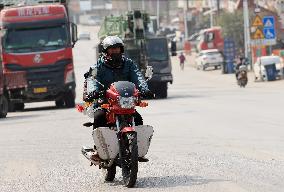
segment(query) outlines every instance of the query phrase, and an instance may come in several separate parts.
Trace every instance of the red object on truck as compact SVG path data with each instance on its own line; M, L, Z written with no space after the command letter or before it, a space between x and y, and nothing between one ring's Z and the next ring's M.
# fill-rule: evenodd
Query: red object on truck
M19 94L22 92L27 88L26 73L27 72L22 71L16 72L12 72L4 73L2 64L0 62L0 118L2 118L6 117L7 114L9 109L10 96L13 92L15 94Z
M41 0L37 2L33 1L34 5L26 5L22 6L12 5L7 6L1 5L0 21L1 25L2 37L1 53L4 75L13 72L26 72L27 88L20 94L11 94L10 100L22 105L28 102L55 101L58 107L75 107L75 86L76 88L74 69L72 50L77 40L77 26L69 21L67 6L65 1L51 1L47 1Z
M199 34L200 41L199 41L198 45L198 49L199 51L203 50L212 49L217 49L221 51L223 51L224 45L224 40L222 36L222 31L221 27L216 26L216 27L209 28L201 30Z

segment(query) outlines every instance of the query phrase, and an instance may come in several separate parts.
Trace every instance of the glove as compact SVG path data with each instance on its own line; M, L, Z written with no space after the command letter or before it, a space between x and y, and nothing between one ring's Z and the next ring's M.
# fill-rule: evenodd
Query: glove
M144 99L154 99L155 97L154 92L153 94L150 90L145 90L147 91L143 91L141 94L141 97Z
M85 72L87 73L84 73L84 77L86 80L89 76L89 72Z
M98 99L99 98L99 94L96 92L92 92L88 94L87 95L87 96L85 100L87 102L91 102L95 99Z

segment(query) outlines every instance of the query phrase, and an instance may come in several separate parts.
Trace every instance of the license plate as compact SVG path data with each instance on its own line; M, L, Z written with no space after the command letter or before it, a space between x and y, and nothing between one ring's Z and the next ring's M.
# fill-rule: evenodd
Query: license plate
M33 92L36 93L43 93L47 92L47 87L41 87L39 88L34 88Z

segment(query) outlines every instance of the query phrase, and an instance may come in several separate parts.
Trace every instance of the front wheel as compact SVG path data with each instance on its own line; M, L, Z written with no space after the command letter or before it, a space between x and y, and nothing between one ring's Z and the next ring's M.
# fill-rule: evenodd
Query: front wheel
M135 185L137 177L138 167L138 151L137 140L137 136L136 132L131 132L133 133L126 133L122 140L121 147L121 163L123 179L124 185L129 188L133 187Z
M8 110L8 106L9 106L7 98L3 95L1 96L0 97L0 118L5 118L7 116Z
M75 93L74 95L73 91L71 91L67 92L64 96L64 100L66 108L74 108L75 106Z
M159 87L157 87L157 90L155 94L156 96L156 98L162 98L160 99L167 98L167 88L168 90L167 82L161 82L160 84L159 82Z
M56 107L59 108L63 108L64 106L64 100L62 99L58 99L60 100L56 100L55 103Z

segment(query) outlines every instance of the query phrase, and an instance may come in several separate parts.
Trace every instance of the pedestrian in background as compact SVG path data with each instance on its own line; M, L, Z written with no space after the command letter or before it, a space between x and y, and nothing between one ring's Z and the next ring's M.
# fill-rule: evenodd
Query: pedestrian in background
M179 57L180 65L181 70L184 70L184 63L186 59L183 53L184 52L181 52Z

